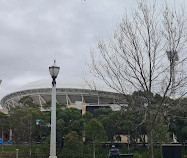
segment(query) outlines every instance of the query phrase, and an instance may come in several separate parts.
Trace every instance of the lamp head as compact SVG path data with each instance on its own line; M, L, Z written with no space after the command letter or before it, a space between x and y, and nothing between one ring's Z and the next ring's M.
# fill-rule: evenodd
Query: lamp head
M59 72L60 68L61 67L56 66L56 62L54 59L54 63L50 68L49 66L49 71L52 78L55 79L57 76Z

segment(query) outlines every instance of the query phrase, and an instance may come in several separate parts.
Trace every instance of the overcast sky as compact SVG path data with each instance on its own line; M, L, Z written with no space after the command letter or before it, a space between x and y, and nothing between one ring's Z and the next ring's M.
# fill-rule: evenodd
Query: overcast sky
M2 79L2 83L0 86L0 99L5 95L30 82L45 78L50 78L48 70L48 67L52 65L55 58L57 61L57 65L61 67L60 73L58 77L66 79L72 78L79 79L83 78L85 67L85 63L89 56L90 47L91 48L95 46L98 37L106 38L111 34L112 34L123 15L134 7L136 6L136 0L86 0L86 3L82 0L29 0L31 1L23 0L0 0L0 79ZM172 0L172 3L178 6L179 4L186 5L186 0ZM158 3L162 4L165 0L158 0Z

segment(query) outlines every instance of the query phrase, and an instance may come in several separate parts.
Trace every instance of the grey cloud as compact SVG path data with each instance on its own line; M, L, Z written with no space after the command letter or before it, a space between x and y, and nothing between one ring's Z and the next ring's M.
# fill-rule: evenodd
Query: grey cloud
M53 1L49 0L32 0L28 1L24 0L0 0L0 77L3 81L0 90L0 98L5 94L11 92L19 86L28 82L43 78L49 78L48 67L52 64L54 59L56 59L58 65L62 68L58 77L71 78L82 78L83 72L85 68L85 59L88 58L90 47L94 46L97 35L104 38L114 31L114 30L124 13L130 11L135 4L136 0L86 0L85 4L82 0L57 0ZM180 0L179 3L185 3L185 0Z

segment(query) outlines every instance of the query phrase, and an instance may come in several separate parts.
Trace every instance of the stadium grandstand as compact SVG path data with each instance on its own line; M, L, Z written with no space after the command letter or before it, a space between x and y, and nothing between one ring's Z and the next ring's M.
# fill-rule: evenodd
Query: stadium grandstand
M82 115L83 114L87 111L91 112L92 113L95 109L102 108L110 108L115 111L121 110L121 106L127 106L127 103L123 96L123 95L116 93L111 90L108 90L100 87L100 89L96 90L92 90L87 86L83 84L75 82L74 81L70 83L65 82L61 79L57 80L57 90L56 88L57 96L57 103L60 104L67 105L67 107L71 107L76 108L82 111ZM32 98L33 102L37 105L38 105L41 110L41 111L45 111L44 105L49 102L51 101L51 81L49 80L40 80L28 84L9 94L5 96L1 99L1 105L5 110L9 110L18 106L23 107L22 103L20 103L20 99L27 96Z

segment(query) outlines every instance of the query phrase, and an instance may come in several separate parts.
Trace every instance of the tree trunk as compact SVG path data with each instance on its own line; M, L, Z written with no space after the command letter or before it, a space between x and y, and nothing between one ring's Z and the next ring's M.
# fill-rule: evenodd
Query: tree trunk
M95 158L95 143L93 143L93 158Z
M59 137L59 144L60 145L56 145L58 146L56 147L60 146L59 147L61 151L62 145L62 137L60 133ZM57 141L56 144L58 143Z
M4 140L3 137L4 139L4 134L3 130L4 130L2 125L2 152L4 150L3 147Z
M32 153L32 148L31 150L32 146L32 135L30 130L29 132L29 142L30 148L29 153L29 157L31 157Z
M143 134L143 147L145 147L145 142L146 144L145 138L145 134Z
M130 133L128 132L127 141L128 149L128 153L130 149Z
M29 157L31 157L32 153L32 150L30 145L29 153Z
M148 132L148 148L149 154L149 158L154 158L153 144L153 140L152 129L149 129Z

